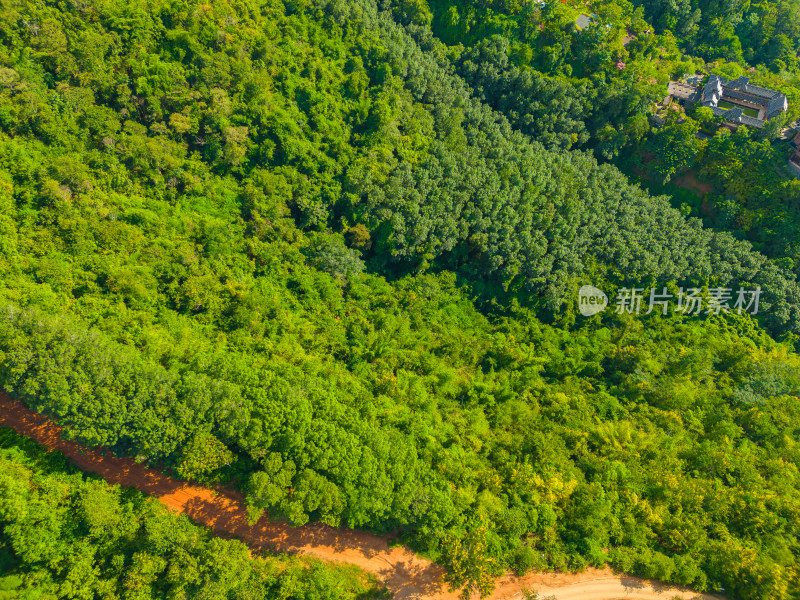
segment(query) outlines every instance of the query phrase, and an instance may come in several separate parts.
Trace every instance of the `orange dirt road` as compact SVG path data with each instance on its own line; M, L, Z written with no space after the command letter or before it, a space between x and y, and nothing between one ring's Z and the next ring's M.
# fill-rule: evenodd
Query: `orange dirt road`
M128 458L119 458L60 439L61 428L0 391L0 425L10 427L45 447L61 451L80 469L100 475L109 483L134 488L156 497L170 508L188 515L194 522L208 527L222 537L236 537L254 548L267 547L282 552L307 554L321 559L352 564L378 576L398 600L456 600L457 594L449 592L442 582L442 568L402 547L389 548L386 537L366 532L315 524L296 528L264 518L249 526L242 497L233 491L218 492L185 483L143 466ZM664 586L658 583L615 574L609 569L590 569L580 574L534 573L521 578L507 575L498 580L492 600L524 599L523 589L535 589L541 596L553 594L558 600L671 600L675 598L713 600L716 596L696 594L688 590Z

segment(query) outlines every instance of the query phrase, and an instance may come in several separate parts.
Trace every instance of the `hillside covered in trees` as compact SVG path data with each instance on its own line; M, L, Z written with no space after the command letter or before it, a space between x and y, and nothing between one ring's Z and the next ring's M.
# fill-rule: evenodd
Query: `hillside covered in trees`
M668 193L676 209L703 220L706 227L728 231L800 274L800 182L786 170L789 142L777 139L782 129L800 118L800 64L797 59L800 10L789 2L749 4L602 2L480 2L431 1L428 13L412 2L394 13L407 22L430 22L433 32L457 54L456 69L479 97L504 114L514 126L548 145L589 149L601 160L612 162L655 194ZM648 121L666 92L668 83L690 75L713 73L732 80L745 75L761 85L788 95L789 110L768 122L762 131L741 126L734 136L709 112L661 110L667 125L655 130ZM696 187L666 184L687 174L713 193L699 193ZM579 27L581 15L590 22Z
M80 474L59 452L48 452L4 426L0 431L0 598L30 600L37 598L114 598L134 600L195 598L205 600L350 600L385 597L383 591L353 572L314 561L274 557L251 559L243 542L219 539L136 491L108 485L103 481Z
M639 47L641 68L609 77L602 43L585 51L586 73L542 54L557 43L523 43L514 6L473 22L506 24L508 32L463 30L463 10L424 1L250 0L223 2L34 1L3 5L0 44L0 386L34 409L57 419L71 436L192 480L233 483L245 491L252 511L302 525L310 520L400 534L404 542L444 564L454 586L487 590L501 570L576 569L607 563L624 571L708 590L723 588L731 598L793 600L800 588L800 404L800 287L785 249L756 251L737 227L706 228L666 195L653 195L613 165L670 130L651 131L645 113L658 87L648 81L681 64L684 40L663 36ZM577 289L588 282L610 292L619 288L762 288L759 314L576 314ZM648 13L620 3L641 30ZM564 30L537 21L542 36ZM661 44L675 55L654 61ZM724 152L723 138L707 145Z

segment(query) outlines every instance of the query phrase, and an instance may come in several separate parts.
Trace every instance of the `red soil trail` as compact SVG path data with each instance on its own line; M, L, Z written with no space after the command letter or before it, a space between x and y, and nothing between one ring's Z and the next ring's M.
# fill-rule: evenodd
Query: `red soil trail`
M674 185L697 192L705 196L714 192L713 186L707 182L701 182L698 178L697 173L693 170L689 170L673 181Z
M442 582L442 568L402 547L390 548L385 537L365 532L316 524L296 528L264 518L249 526L242 496L232 491L217 492L180 481L143 466L128 458L120 458L61 439L61 428L0 391L0 426L7 426L48 448L60 451L82 470L98 474L110 483L134 488L156 497L170 508L186 514L195 522L208 527L222 537L236 537L253 548L268 547L281 552L308 554L322 559L352 564L378 576L398 600L456 600L457 594L449 592ZM670 600L675 597L711 600L716 597L696 594L686 590L664 586L658 583L614 574L608 569L591 569L581 574L538 573L519 578L507 575L498 580L492 600L524 599L523 588L536 589L542 594L552 594L559 600L608 600L622 598L633 600Z

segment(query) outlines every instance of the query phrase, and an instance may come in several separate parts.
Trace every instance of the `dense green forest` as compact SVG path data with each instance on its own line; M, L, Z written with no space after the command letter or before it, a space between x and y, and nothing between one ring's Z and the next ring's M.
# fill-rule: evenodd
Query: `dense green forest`
M635 5L644 7L646 17L659 29L672 31L681 39L683 47L692 53L705 58L724 58L730 61L768 64L779 71L788 67L796 72L800 66L798 59L798 36L800 32L800 3L796 0L763 1L755 3L739 1L722 2L694 1L676 3L660 0L635 1Z
M457 54L456 69L480 98L504 114L514 126L549 146L590 148L599 159L612 162L652 191L672 195L675 207L704 221L706 226L729 231L800 274L800 182L786 172L787 143L774 141L782 128L800 118L800 66L798 62L800 7L796 2L726 3L655 2L540 2L432 0L427 18L416 16L416 21L430 21L435 34ZM763 131L742 128L732 138L713 115L668 113L668 125L656 131L647 123L656 101L663 99L669 81L697 72L718 74L730 79L745 75L758 84L787 94L790 110L768 122ZM713 188L713 196L704 198L679 186L663 186L688 171ZM575 22L579 14L593 14L593 21L582 29ZM394 12L410 24L417 13L407 10ZM713 140L696 140L698 132Z
M666 83L663 74L684 64L679 38L647 31L646 13L621 3L640 32L639 57L619 71L598 41L579 61L586 73L564 61L545 64L540 50L558 43L525 44L516 32L446 29L441 6L417 2L262 1L36 2L3 5L0 33L0 385L33 408L59 420L70 436L202 482L232 481L247 492L251 508L299 525L309 520L400 533L404 541L447 566L453 584L486 588L503 569L577 569L607 563L628 572L710 590L723 587L732 598L792 600L800 587L800 405L800 287L786 249L753 248L736 227L705 228L667 195L652 195L609 162L628 168L633 153L691 121L651 131L645 111ZM575 311L576 289L586 282L610 292L618 287L762 287L759 315L616 314L612 309L587 320ZM727 144L769 144L743 135L709 139L704 156L723 163ZM518 23L511 7L476 23ZM567 35L556 16L540 35Z
M58 598L138 600L160 599L237 600L362 600L385 597L383 591L347 567L335 567L308 560L271 557L251 558L243 542L219 539L135 490L111 486L96 477L89 478L79 472L59 452L48 452L7 428L0 428L0 598L7 600L54 600Z

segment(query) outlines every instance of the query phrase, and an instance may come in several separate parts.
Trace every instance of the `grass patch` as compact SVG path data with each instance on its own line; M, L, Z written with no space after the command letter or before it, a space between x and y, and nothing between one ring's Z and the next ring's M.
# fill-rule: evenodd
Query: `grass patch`
M729 110L733 108L741 108L744 114L757 119L760 112L754 109L736 105L726 101L720 100L717 106L722 109Z

